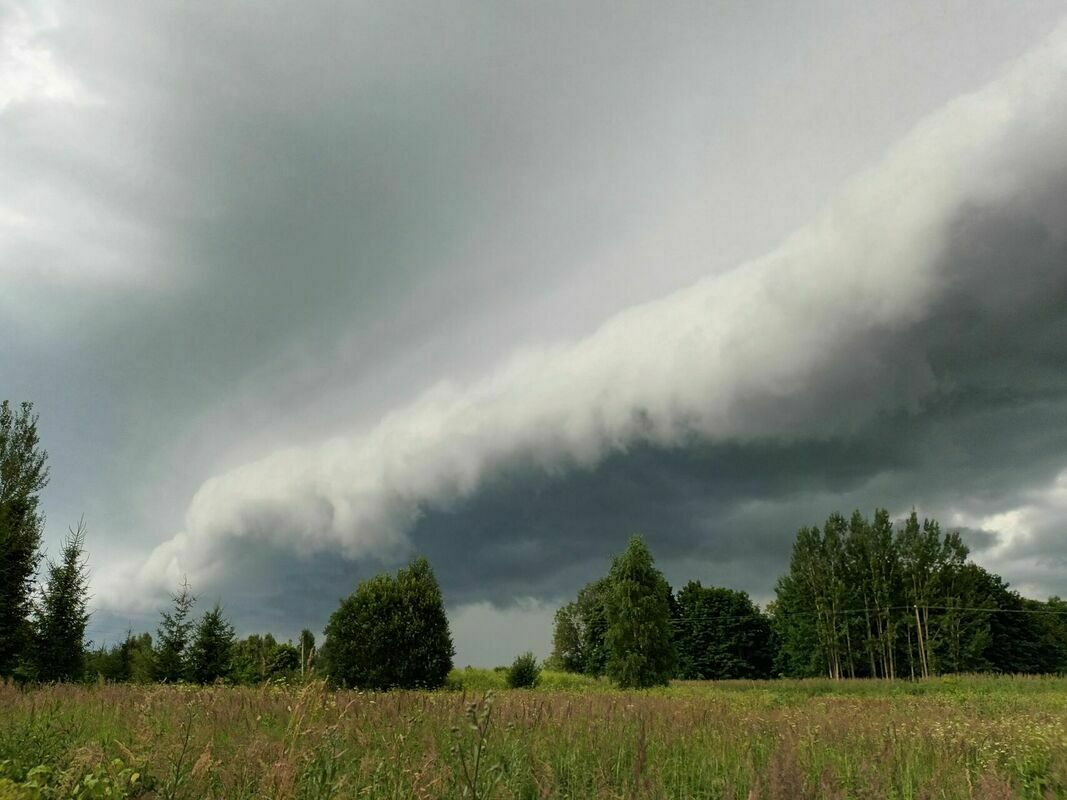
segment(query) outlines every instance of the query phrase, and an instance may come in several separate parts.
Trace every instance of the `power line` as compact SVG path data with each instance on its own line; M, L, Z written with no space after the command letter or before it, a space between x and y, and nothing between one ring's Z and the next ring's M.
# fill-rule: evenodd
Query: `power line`
M868 614L875 616L893 612L911 612L914 606L889 606L891 607L839 609L835 611L823 611L815 610L780 612L765 616L784 617L813 616L824 615ZM1067 610L1039 609L1018 609L990 607L938 606L920 606L921 610L1020 614L1067 615ZM683 624L691 622L707 622L751 619L755 614L729 615L671 618L671 624Z

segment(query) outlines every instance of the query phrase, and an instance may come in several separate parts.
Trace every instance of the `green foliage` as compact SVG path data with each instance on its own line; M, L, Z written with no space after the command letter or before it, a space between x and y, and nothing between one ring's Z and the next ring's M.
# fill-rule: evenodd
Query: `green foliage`
M799 529L788 570L776 583L776 598L765 617L744 593L689 582L675 598L643 542L635 536L606 576L583 587L555 616L551 670L542 672L529 652L498 673L449 672L454 651L439 587L426 559L417 559L394 576L380 575L361 584L330 618L321 660L327 674L337 685L376 689L454 686L487 688L541 684L567 689L600 685L586 677L608 675L623 688L665 685L673 673L684 679L756 679L775 673L786 676L921 678L960 672L1067 673L1067 604L1055 597L1044 603L1019 596L999 577L970 562L961 536L913 513L898 524L881 508L873 516L832 514L822 526ZM38 603L31 603L43 524L39 495L49 478L30 403L14 411L6 401L0 404L0 677L66 682L86 676L112 682L234 681L252 684L301 678L318 669L315 636L305 628L297 645L277 643L269 634L237 642L218 605L195 625L190 616L195 601L185 583L170 610L162 612L155 645L147 632L86 654L84 637L88 616L83 525L71 531L58 562L50 562Z
M1042 603L1022 598L1001 579L967 560L968 550L956 532L943 533L937 520L920 520L914 511L897 527L883 508L869 521L857 510L847 522L840 514L831 515L822 528L802 528L796 538L789 572L778 580L772 618L780 643L776 669L791 676L922 678L945 673L984 671L1013 672L1059 672L1067 669L1067 617L1057 614L1059 600Z
M208 630L203 630L205 619L198 622L186 651L188 671L182 679L194 682L211 683L219 678L245 685L256 685L280 679L287 681L298 681L300 674L300 649L290 642L278 642L269 634L262 636L255 634L239 641L233 639L229 649L229 669L225 669L225 657L220 655L217 668L202 667L198 669L196 663L206 651L200 648L213 641L214 650L223 651L220 639L233 632L224 620L212 621ZM110 647L103 647L86 655L85 675L90 678L102 678L111 683L131 683L146 684L155 681L155 652L150 634L133 635L129 632L123 641Z
M210 638L218 639L219 634L227 634L231 637L229 651L229 668L225 669L225 658L220 658L218 667L214 670L216 677L208 679L206 672L197 677L194 666L191 677L198 682L210 682L221 679L244 685L257 685L274 681L297 681L300 676L300 651L292 642L280 643L270 634L253 634L241 640L232 639L232 629L223 620L220 632ZM190 647L190 661L192 667L199 657L196 643ZM224 650L220 643L217 649Z
M508 668L489 669L469 667L459 669L452 669L447 677L444 688L452 691L469 692L501 691L508 688L507 680ZM606 691L611 689L611 684L604 678L596 678L580 674L555 670L545 667L540 670L536 690L544 692L561 691L565 692Z
M774 657L774 642L769 622L745 593L723 588L705 587L698 581L691 581L677 594L675 641L678 658L678 677L685 679L711 679L770 678Z
M553 642L554 647L550 662L561 670L595 676L604 674L607 661L605 637L608 626L606 604L611 582L607 577L588 584L580 590L576 600L560 608L556 613Z
M172 611L161 611L161 621L157 631L157 647L155 659L155 675L158 680L166 682L177 682L189 679L188 658L188 649L194 624L190 616L195 600L187 581L182 584L180 592L172 597L173 602Z
M6 778L0 778L0 800L39 800L41 794L30 787L21 786Z
M278 676L273 672L276 651L279 645L271 634L261 635L253 634L235 643L233 650L233 677L236 682L248 685L257 685Z
M38 417L32 413L32 403L23 403L17 412L5 399L0 405L0 677L13 674L21 659L26 655L31 636L28 619L31 611L34 578L41 558L40 548L44 519L40 509L40 492L48 483L47 453L40 446L37 430Z
M984 636L980 641L983 646L980 655L982 669L1007 674L1038 673L1061 673L1067 670L1067 604L1054 596L1045 603L1025 598L1010 589L1000 577L970 564L976 594L987 607L994 607L1000 610L983 616L975 624L980 624Z
M3 775L5 765L0 764L0 800L117 800L143 796L149 788L150 781L143 781L140 771L127 765L118 757L107 762L94 764L86 770L71 769L60 770L49 764L39 764L26 772L19 782Z
M299 669L300 665L300 652L292 643L289 642L278 645L275 649L270 665L270 671L272 675L279 676L296 673Z
M86 675L89 680L100 678L110 682L151 683L154 679L154 654L151 635L146 632L135 636L129 630L124 640L110 648L102 647L86 654Z
M443 684L452 666L453 646L439 586L427 560L419 557L394 577L382 574L361 583L354 594L342 601L338 610L333 613L326 628L324 659L330 680L342 686L377 689L396 688L437 687Z
M605 638L607 650L607 673L621 688L641 688L667 684L675 667L675 653L672 642L669 601L670 589L662 574L655 568L652 555L640 537L633 536L624 553L614 559L609 575L610 587L607 594L606 611L608 626Z
M475 800L493 797L504 776L500 767L488 767L487 752L489 748L489 735L492 722L493 693L489 690L479 702L469 703L466 710L466 726L456 725L452 727L453 743L451 754L458 763L459 769L455 771L453 783L460 787L463 797Z
M40 601L35 607L33 661L37 679L48 682L79 680L83 677L85 662L85 631L90 616L87 609L88 595L88 575L86 569L84 552L85 526L80 522L76 530L71 529L63 545L61 561L48 561L48 579Z
M554 618L553 641L553 651L550 659L553 666L568 672L581 672L584 664L582 645L582 635L581 620L579 616L577 603L570 602L557 609Z
M234 629L224 617L220 606L217 602L214 607L205 613L199 622L188 656L189 673L193 681L203 685L230 678L233 664Z
M507 684L509 688L532 688L539 682L541 669L535 657L532 652L527 652L517 656L507 671Z

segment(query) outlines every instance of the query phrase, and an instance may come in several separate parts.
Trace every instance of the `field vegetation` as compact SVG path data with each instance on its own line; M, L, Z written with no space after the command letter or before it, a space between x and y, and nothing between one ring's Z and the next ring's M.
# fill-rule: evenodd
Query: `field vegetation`
M30 688L0 685L0 799L63 798L426 798L914 798L1046 798L1067 796L1067 679L958 676L917 682L811 680L676 682L665 688L622 692L605 680L545 671L536 690L505 690L506 670L454 670L444 691L334 692L318 681L302 686L55 685Z

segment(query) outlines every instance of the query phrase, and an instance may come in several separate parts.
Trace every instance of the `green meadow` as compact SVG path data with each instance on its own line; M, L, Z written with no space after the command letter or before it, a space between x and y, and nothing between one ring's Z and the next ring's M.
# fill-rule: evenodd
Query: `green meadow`
M0 800L67 798L227 798L524 798L1043 798L1067 797L1067 678L949 677L917 682L801 680L673 683L662 690L622 691L590 678L546 671L536 689L509 691L499 670L453 670L445 690L372 693L330 690L319 683L257 687L71 684L24 688L0 685Z

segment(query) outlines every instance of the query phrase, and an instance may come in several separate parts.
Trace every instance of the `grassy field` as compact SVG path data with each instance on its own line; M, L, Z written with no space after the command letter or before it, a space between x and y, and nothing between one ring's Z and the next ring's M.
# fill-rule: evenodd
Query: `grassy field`
M60 686L26 690L0 685L0 798L475 798L1032 798L1067 797L1067 679L966 677L911 683L813 681L676 683L668 689L636 693L614 691L605 683L549 673L538 690L504 691L500 672L454 671L448 691L371 694L326 691L321 687L208 688L145 686Z

